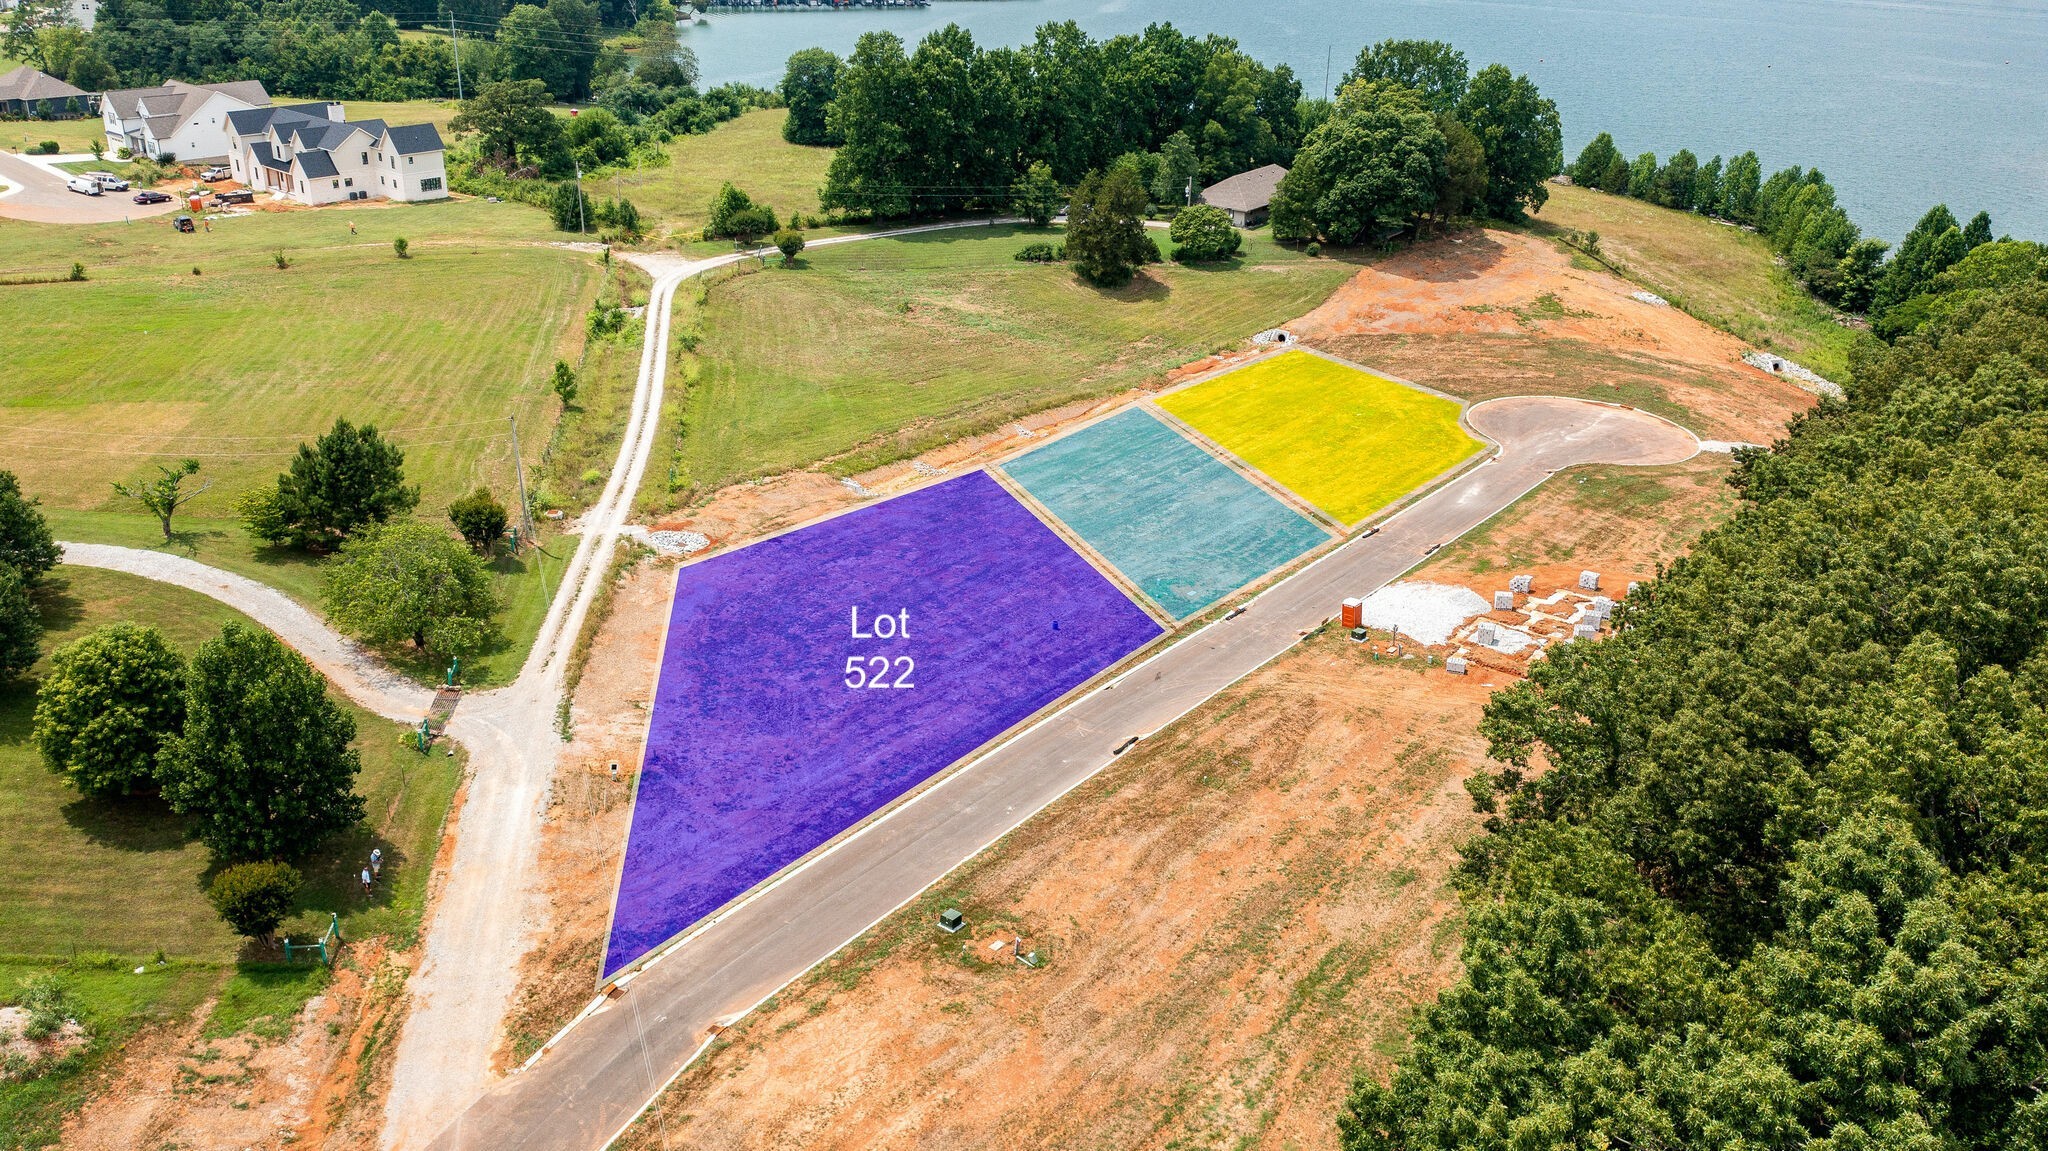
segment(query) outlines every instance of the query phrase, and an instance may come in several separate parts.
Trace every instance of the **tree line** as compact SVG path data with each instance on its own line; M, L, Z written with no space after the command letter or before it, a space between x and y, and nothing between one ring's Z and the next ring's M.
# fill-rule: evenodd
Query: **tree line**
M983 48L957 24L932 33L909 52L893 33L867 33L847 60L819 48L793 54L778 92L790 112L783 132L794 143L837 146L821 198L827 208L882 217L921 216L1009 207L1033 216L1017 190L1036 185L1039 166L1056 188L1073 189L1124 166L1151 203L1184 206L1201 186L1271 163L1293 168L1272 207L1277 238L1351 243L1473 210L1510 218L1544 202L1544 181L1562 166L1559 114L1530 81L1496 64L1471 75L1463 53L1442 42L1388 41L1362 51L1336 102L1306 98L1288 66L1266 67L1223 36L1189 37L1167 23L1097 42L1071 22L1046 24L1024 48Z
M1738 454L1739 512L1620 606L1614 638L1555 648L1524 683L1494 696L1481 723L1496 765L1468 785L1487 825L1457 871L1464 907L1463 977L1423 1014L1389 1084L1361 1076L1340 1116L1346 1151L1544 1147L1985 1149L2041 1146L2048 1137L2048 620L2048 269L2036 256L2024 276L1992 287L1953 287L1919 329L1857 351L1845 401L1825 400L1772 449Z
M1946 205L1937 205L1922 217L1893 254L1887 242L1865 236L1837 201L1836 192L1820 170L1791 166L1765 177L1757 153L1748 150L1726 162L1718 155L1703 163L1687 148L1661 163L1653 152L1627 159L1604 131L1592 139L1565 171L1579 185L1744 225L1760 233L1798 281L1821 300L1851 313L1868 313L1876 334L1891 341L1927 322L1938 302L1961 283L1984 287L1984 266L2029 263L2039 246L1994 236L1988 212L1960 223ZM1986 245L1993 245L1969 268L1943 282L1940 278Z

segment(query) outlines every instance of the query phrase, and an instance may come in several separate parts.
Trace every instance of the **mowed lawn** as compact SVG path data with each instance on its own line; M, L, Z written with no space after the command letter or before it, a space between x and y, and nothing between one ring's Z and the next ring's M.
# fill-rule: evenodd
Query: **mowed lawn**
M819 213L817 194L834 153L830 148L793 145L781 138L785 110L751 110L703 135L679 136L664 146L670 161L664 169L617 169L585 181L592 197L623 197L677 231L700 230L708 220L710 200L728 180L759 202L769 204L785 222L792 212Z
M679 304L678 330L700 333L696 355L685 357L688 380L670 488L678 500L737 481L821 463L843 475L898 460L960 436L991 430L1022 414L1134 386L1313 308L1356 269L1343 261L1307 259L1252 234L1239 264L1209 270L1155 265L1126 290L1104 291L1079 282L1070 266L1021 263L1012 258L1024 244L1060 234L1006 226L966 228L813 250L798 269L769 268L713 284L698 310L686 299Z
M1833 321L1830 311L1801 289L1775 261L1767 242L1756 234L1699 216L1616 195L1569 186L1554 186L1534 225L1539 232L1554 234L1558 229L1598 232L1603 255L1625 273L1694 316L1754 344L1774 350L1827 377L1839 380L1846 375L1849 351L1858 333Z
M1343 524L1357 524L1484 447L1461 428L1458 403L1304 352L1286 352L1160 398L1159 406Z
M509 417L519 417L531 468L559 408L546 383L554 360L581 342L579 319L598 275L591 256L549 247L546 218L523 205L471 202L261 213L216 222L211 233L179 234L165 220L73 228L0 221L0 279L59 274L83 263L87 282L0 287L8 313L34 322L0 325L0 466L15 471L27 489L55 506L82 510L122 508L110 485L154 475L154 464L192 455L216 491L191 510L202 515L279 473L297 448L342 418L376 425L407 448L407 478L421 487L423 506L438 507L482 482L506 491L514 483ZM411 259L395 258L392 240L409 240Z
M298 553L259 546L235 520L235 499L285 470L296 450L343 418L375 425L405 449L407 479L422 489L418 515L441 524L454 497L483 485L513 506L517 488L510 417L516 418L530 488L562 409L548 382L556 358L577 362L584 342L582 319L600 279L594 256L555 247L545 215L523 205L455 202L259 214L215 222L214 231L181 236L163 222L67 228L0 221L0 279L61 274L75 261L87 266L87 282L0 287L0 300L34 321L0 327L0 460L46 508L62 538L169 549L250 576L317 607L322 581L318 561ZM509 679L537 628L557 563L532 552L496 564L505 644L467 663L471 684ZM211 485L180 515L178 540L166 546L153 518L114 491L188 455L203 466L191 485ZM391 240L406 237L411 259L396 259ZM609 458L564 465L609 467ZM439 665L409 669L438 678Z

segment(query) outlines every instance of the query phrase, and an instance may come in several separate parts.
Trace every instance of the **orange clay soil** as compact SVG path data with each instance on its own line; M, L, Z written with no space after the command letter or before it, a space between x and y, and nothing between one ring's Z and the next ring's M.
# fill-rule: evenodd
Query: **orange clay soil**
M1466 586L1488 599L1514 575L1531 574L1537 595L1575 587L1581 570L1600 572L1602 593L1620 599L1629 581L1652 579L1659 566L1680 558L1701 533L1734 512L1738 497L1726 481L1734 465L1727 454L1704 453L1680 464L1643 468L1595 465L1561 471L1528 496L1437 553L1406 578Z
M1630 404L1680 421L1704 438L1770 443L1790 416L1811 406L1814 398L1785 379L1740 363L1748 345L1675 309L1631 299L1637 287L1606 272L1575 266L1569 252L1553 242L1513 231L1467 230L1368 265L1316 310L1289 327L1299 341L1470 400L1529 393L1563 394Z
M214 1004L209 1000L184 1020L143 1033L123 1052L118 1077L65 1124L61 1145L72 1151L132 1151L137 1148L349 1148L374 1146L382 1121L381 1104L405 983L414 955L389 953L378 939L344 948L327 989L307 1002L284 1037L274 1041L250 1034L208 1040L201 1033Z
M1355 1067L1384 1072L1412 1011L1456 975L1457 937L1447 874L1476 818L1461 783L1484 753L1475 725L1488 681L1376 658L1332 632L1309 641L1123 758L734 1027L636 1127L623 1146L728 1148L1335 1147L1334 1115ZM1035 971L990 946L1018 937L1045 962ZM972 929L952 937L934 926L939 910L960 907Z

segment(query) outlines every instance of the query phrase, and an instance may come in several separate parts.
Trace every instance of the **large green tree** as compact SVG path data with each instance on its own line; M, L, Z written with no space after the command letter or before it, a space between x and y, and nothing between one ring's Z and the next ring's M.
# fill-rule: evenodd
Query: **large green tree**
M1128 167L1114 167L1107 175L1088 173L1070 199L1066 244L1068 256L1081 278L1097 286L1117 288L1129 284L1147 257L1151 247L1142 225L1148 198L1136 173Z
M823 48L807 48L794 53L787 61L785 74L778 90L788 111L782 130L785 139L793 144L835 146L843 141L829 122L828 113L837 93L840 76L844 63L837 55Z
M357 530L411 510L418 504L419 490L404 483L404 452L370 425L357 426L338 418L333 428L311 445L302 444L288 471L279 477L274 486L243 502L244 518L254 534L272 543L314 548L332 547Z
M60 561L62 554L36 499L24 494L14 473L0 468L0 564L12 568L25 585L33 587Z
M172 809L193 819L194 834L221 859L233 861L298 857L313 849L324 835L355 825L364 815L363 800L352 790L360 768L353 717L327 697L325 680L306 661L266 631L235 622L199 648L188 666L184 693L185 723L181 732L167 740L158 755L157 778Z
M1469 69L1466 56L1448 43L1440 41L1389 39L1362 50L1352 68L1344 77L1345 86L1356 80L1393 82L1415 89L1431 112L1454 113L1462 104L1469 82Z
M164 741L179 731L183 724L185 659L157 629L127 621L107 625L56 651L39 686L32 727L33 739L47 766L66 777L80 793L91 796L126 795L155 787L155 759Z
M484 563L473 550L435 526L415 521L400 521L372 528L345 543L327 571L325 601L330 619L342 630L375 645L412 644L417 650L459 656L476 650L487 639L497 607Z
M43 632L40 614L28 584L19 570L10 564L0 563L0 682L28 670L38 660Z
M1175 246L1174 259L1183 262L1207 262L1227 259L1238 254L1242 244L1242 235L1233 225L1228 214L1221 209L1207 205L1195 205L1182 210L1173 220L1168 235Z
M450 126L456 132L477 132L479 153L509 165L534 166L547 175L568 171L568 155L562 123L548 108L549 94L544 80L529 78L486 83L461 105Z
M1540 209L1547 199L1546 181L1563 169L1561 120L1554 102L1542 96L1528 76L1515 76L1504 65L1494 64L1480 70L1473 78L1458 108L1458 118L1478 139L1487 157L1488 187L1483 201L1488 214L1505 219L1518 219L1527 211Z
M1285 240L1322 240L1348 245L1374 241L1386 232L1407 227L1435 208L1445 183L1447 142L1417 90L1390 82L1356 81L1346 87L1332 115L1302 147L1293 169L1282 179L1272 202L1271 217L1273 236Z
M1621 155L1609 133L1601 132L1590 141L1567 169L1567 174L1580 186L1598 188L1602 186L1607 172L1617 160L1621 160Z

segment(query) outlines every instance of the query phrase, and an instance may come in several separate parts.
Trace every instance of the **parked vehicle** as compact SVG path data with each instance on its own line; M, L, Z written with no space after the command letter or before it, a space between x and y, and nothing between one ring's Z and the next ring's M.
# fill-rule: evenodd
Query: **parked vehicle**
M135 194L132 199L135 204L148 205L170 202L173 198L170 194L153 190L144 190Z
M174 218L173 225L174 229L182 233L193 233L197 229L191 216L182 214Z
M98 196L102 194L102 188L96 181L83 177L74 177L67 179L66 185L68 190L72 192L90 196Z
M224 165L216 165L207 169L200 178L205 182L212 182L231 179L231 169Z
M254 199L254 193L246 189L217 192L213 198L212 204L217 207L246 204L252 203Z
M83 173L86 178L95 181L103 191L127 191L131 186L129 182L120 178L111 172L97 171Z

